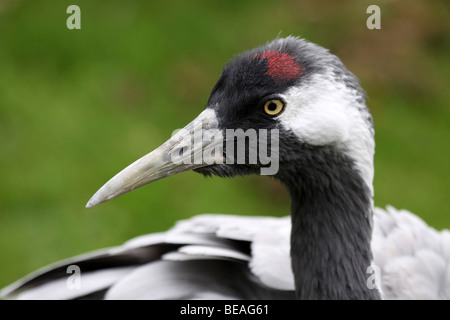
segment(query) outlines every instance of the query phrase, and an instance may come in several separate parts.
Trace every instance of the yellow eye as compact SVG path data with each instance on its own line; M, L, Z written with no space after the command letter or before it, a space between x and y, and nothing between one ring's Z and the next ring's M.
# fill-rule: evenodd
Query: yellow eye
M279 114L284 110L285 104L282 100L276 99L271 99L266 102L264 106L264 112L267 114L271 116L275 116Z

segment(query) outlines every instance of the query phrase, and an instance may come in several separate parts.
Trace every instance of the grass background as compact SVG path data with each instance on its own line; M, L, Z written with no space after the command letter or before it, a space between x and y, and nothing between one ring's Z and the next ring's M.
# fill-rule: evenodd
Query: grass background
M160 181L92 209L85 209L84 205L93 193L114 174L167 139L174 129L183 127L202 110L224 63L235 54L265 43L277 36L298 35L330 49L359 77L369 97L368 104L375 119L377 147L375 165L375 204L382 207L388 204L414 212L438 229L450 227L448 204L450 174L449 157L450 92L449 87L450 61L449 6L447 1L375 1L381 8L382 30L368 30L366 9L373 1L218 1L88 1L0 0L0 288L27 273L54 261L101 247L117 245L130 238L145 233L166 230L177 220L208 212L281 216L289 213L288 193L275 180L262 177L227 179L205 179L196 173L189 172ZM68 30L66 9L72 3L81 7L81 30Z

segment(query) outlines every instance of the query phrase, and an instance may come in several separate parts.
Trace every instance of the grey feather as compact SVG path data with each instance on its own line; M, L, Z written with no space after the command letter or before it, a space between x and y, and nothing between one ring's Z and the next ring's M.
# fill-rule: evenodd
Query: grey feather
M219 215L201 215L180 222L166 233L140 237L130 240L122 246L103 250L58 263L1 291L2 297L15 297L21 299L40 298L61 299L81 297L106 288L106 298L117 299L212 299L293 298L294 281L290 264L289 246L291 222L289 218L250 217ZM374 254L374 263L380 267L382 290L385 299L450 299L450 232L446 230L439 232L429 227L418 217L406 211L389 207L385 210L375 208L372 247ZM83 291L69 290L65 283L69 275L58 271L72 264L84 265L97 260L97 270L81 274ZM127 267L117 267L125 257L130 257L137 252L147 252L144 256L156 258ZM181 239L190 240L180 246ZM103 272L104 282L99 281ZM40 279L38 286L35 279Z

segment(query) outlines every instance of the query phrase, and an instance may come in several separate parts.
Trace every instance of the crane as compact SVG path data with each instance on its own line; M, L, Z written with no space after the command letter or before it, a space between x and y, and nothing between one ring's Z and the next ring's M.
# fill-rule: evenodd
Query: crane
M227 63L207 102L206 107L194 120L159 147L122 170L93 195L86 207L92 207L147 184L172 175L191 170L207 176L229 177L253 174L271 175L287 187L292 202L290 215L282 218L202 214L179 222L167 232L139 236L117 247L103 249L59 262L39 270L3 289L0 296L22 299L82 299L95 298L118 299L421 299L450 299L450 234L448 230L436 231L410 212L389 207L382 209L373 206L374 124L357 77L347 70L339 58L323 48L300 38L288 36L240 54ZM83 274L81 290L68 290L66 268L71 265L77 265ZM376 281L370 282L372 274Z

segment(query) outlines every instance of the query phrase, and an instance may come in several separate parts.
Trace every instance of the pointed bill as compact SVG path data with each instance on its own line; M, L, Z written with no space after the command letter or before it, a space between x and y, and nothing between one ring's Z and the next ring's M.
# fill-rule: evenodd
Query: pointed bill
M210 150L222 150L223 142L223 136L221 132L218 128L218 122L214 110L207 108L201 114L185 127L180 130L161 146L133 163L124 169L111 179L93 195L86 205L87 209L106 201L110 200L144 185L175 174L217 163L221 163L224 161L222 152L215 152L213 157ZM209 152L210 157L205 157L205 151Z

